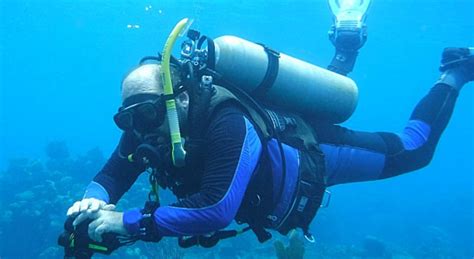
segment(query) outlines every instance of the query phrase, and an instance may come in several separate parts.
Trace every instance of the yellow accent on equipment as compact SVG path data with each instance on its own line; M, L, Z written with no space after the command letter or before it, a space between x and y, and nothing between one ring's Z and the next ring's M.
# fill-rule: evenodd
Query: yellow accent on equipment
M100 251L104 251L104 252L108 250L108 248L106 247L93 244L89 244L88 246L91 250L92 249Z
M185 162L185 157L186 153L184 149L182 139L181 141L180 129L177 111L176 107L176 103L174 99L171 99L166 101L167 116L169 125L171 141L172 145L172 156L173 164L178 167L184 166ZM188 18L186 18L179 21L170 34L164 46L162 54L162 61L161 78L164 85L164 94L168 96L173 95L173 85L171 79L170 62L171 52L178 36L184 31L188 22Z

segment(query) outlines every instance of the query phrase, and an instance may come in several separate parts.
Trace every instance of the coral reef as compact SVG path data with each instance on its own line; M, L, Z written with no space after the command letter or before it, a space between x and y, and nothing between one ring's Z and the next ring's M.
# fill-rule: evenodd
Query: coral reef
M296 233L296 231L292 231L289 235L288 245L286 247L284 244L281 240L275 241L274 244L276 255L278 259L302 259L304 256L305 252L304 239L301 235Z
M56 243L58 235L62 232L66 209L83 195L84 188L106 161L100 149L95 148L82 155L75 156L70 154L65 142L52 142L45 149L47 156L46 161L28 158L20 158L11 160L8 167L0 175L0 241L0 258L62 258L63 251ZM403 247L396 247L376 236L366 236L349 244L333 243L324 243L308 244L299 232L293 232L285 239L260 244L250 232L231 239L221 241L216 247L209 249L198 247L187 249L180 249L175 238L165 238L159 243L150 243L138 242L132 246L120 248L107 258L138 258L142 259L157 258L197 258L208 259L231 258L251 259L258 258L277 258L281 259L318 258L462 258L453 249L453 239L441 228L428 225L415 230L413 239L417 241ZM117 207L120 210L143 206L149 190L148 176L143 174L128 193L124 195ZM162 203L173 202L175 198L168 191L162 192ZM106 258L97 254L96 258Z
M97 147L83 154L75 157L70 155L67 146L64 142L51 142L44 148L48 159L44 163L38 159L20 158L11 160L6 170L0 173L0 210L0 241L0 258L59 258L63 257L63 251L56 243L58 235L63 231L63 225L67 208L82 197L85 187L106 161L102 153ZM167 239L157 244L138 242L135 246L119 249L110 257L142 258L183 258L183 252L174 240ZM119 206L122 209L133 207L141 207L146 199L149 188L146 177L136 183L130 192L125 195Z
M75 164L83 163L84 157L72 158L64 142L52 142L44 149L48 157L44 167L42 160L36 159L21 158L11 160L6 170L1 173L0 184L1 196L0 203L2 211L0 218L0 256L8 258L27 257L53 258L58 256L59 249L56 245L57 236L62 230L66 210L73 202L81 197L85 187L86 181L78 181L73 173ZM92 166L89 171L83 171L82 174L86 174L89 180L96 171L92 171ZM97 157L91 161L100 161L103 157L96 152L91 154ZM98 164L93 167L98 168L102 165Z
M420 227L417 233L418 237L418 241L413 249L413 254L420 258L454 258L452 255L456 254L456 251L453 251L452 241L444 230L436 226L431 225L429 226Z

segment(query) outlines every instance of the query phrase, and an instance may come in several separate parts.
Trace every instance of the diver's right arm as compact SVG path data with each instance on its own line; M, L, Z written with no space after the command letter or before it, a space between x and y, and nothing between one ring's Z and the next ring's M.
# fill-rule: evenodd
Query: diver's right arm
M124 193L128 191L131 186L136 180L144 168L140 168L136 163L130 163L127 158L127 154L132 153L137 142L130 136L124 134L121 139L120 143L104 166L94 178L92 182L89 184L81 201L77 201L74 205L70 207L67 213L67 216L75 216L80 213L85 211L92 212L102 209L114 209L107 204L113 204L117 203Z

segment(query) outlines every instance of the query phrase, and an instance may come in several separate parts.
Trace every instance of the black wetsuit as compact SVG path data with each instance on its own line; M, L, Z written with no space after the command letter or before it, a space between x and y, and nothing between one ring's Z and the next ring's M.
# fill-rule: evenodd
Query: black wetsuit
M252 124L238 108L228 106L217 111L211 121L205 137L207 149L201 178L196 183L196 192L188 197L168 206L163 206L156 210L154 218L159 234L163 236L177 236L202 234L225 228L234 218L242 201L247 186L262 153L262 145ZM458 94L456 90L444 84L437 84L431 90L417 105L405 129L400 133L378 132L374 133L355 131L336 125L314 124L321 148L325 155L327 186L344 183L382 179L413 171L429 164L439 139L451 116ZM87 189L85 197L93 197L115 204L134 182L143 170L128 161L116 150L107 163L94 179ZM286 179L282 180L282 174L280 156L277 145L271 140L268 145L272 166L273 189L277 190L284 182L283 194L278 201L273 215L282 218L288 211L295 189L299 163L297 150L284 145L286 161ZM142 215L136 210L125 211L124 218L125 226L130 233L138 232L138 222ZM121 142L131 142L126 137Z

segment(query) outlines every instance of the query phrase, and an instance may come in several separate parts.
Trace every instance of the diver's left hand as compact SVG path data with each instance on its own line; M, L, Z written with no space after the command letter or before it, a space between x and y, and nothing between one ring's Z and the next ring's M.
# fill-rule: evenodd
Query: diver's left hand
M102 234L107 233L113 233L126 236L128 233L124 226L123 221L123 212L112 211L104 210L100 210L92 214L88 217L94 219L89 225L88 230L88 234L90 238L98 242L102 242Z

